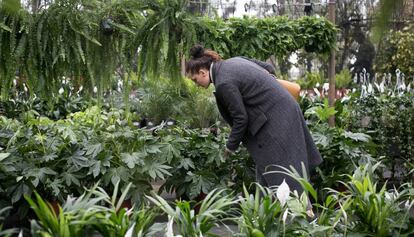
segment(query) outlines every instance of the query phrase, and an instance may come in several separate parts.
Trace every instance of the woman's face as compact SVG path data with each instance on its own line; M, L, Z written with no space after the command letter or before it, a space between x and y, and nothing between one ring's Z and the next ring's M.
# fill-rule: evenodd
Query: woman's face
M199 86L203 87L204 88L208 88L210 83L209 72L207 69L200 69L198 73L190 74L189 76L191 80Z

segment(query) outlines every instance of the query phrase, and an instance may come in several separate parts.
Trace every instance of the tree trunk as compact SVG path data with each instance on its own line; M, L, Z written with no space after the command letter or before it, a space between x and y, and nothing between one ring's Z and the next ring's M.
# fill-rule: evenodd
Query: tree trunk
M285 0L279 0L278 3L279 7L278 11L279 9L279 15L284 15L285 13Z
M33 13L37 13L40 5L40 1L42 0L32 0L31 4L31 8Z
M344 26L343 36L344 40L344 49L343 47L341 58L339 62L337 67L338 71L340 71L344 69L345 62L348 57L349 57L349 39L350 25L345 25L347 26Z

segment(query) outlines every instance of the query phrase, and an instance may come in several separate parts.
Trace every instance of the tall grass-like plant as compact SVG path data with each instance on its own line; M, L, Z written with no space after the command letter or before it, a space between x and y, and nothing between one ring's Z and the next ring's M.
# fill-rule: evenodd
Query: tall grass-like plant
M25 197L27 201L36 214L38 221L32 219L31 226L31 232L32 236L59 236L63 237L80 236L86 236L91 233L91 229L87 227L93 223L94 215L95 214L103 209L96 205L103 199L102 197L92 198L90 194L83 195L78 199L74 199L68 198L67 203L63 208L59 206L57 211L54 209L51 204L46 202L39 194L35 193L35 200L34 200L27 196Z
M176 201L175 207L169 204L161 197L154 194L154 197L146 196L152 202L171 218L176 225L180 233L184 236L192 237L207 236L216 236L211 231L212 227L213 227L220 223L222 218L227 217L231 212L232 206L237 202L232 199L230 195L225 195L225 190L213 190L206 196L204 200L197 204L199 207L197 214L189 201Z
M52 207L49 203L45 202L39 194L35 193L36 201L26 196L27 200L37 216L38 220L33 220L31 224L31 232L33 236L59 236L63 237L82 236L90 236L98 233L105 237L113 237L136 236L140 237L150 235L154 233L158 230L154 224L154 219L156 216L156 211L144 207L134 212L135 206L128 209L122 207L131 186L131 183L126 186L118 198L119 183L117 183L111 196L106 193L106 191L96 185L78 198L68 197L62 208L58 205L58 210Z
M11 235L17 233L17 229L9 229L3 230L3 224L2 224L5 218L5 216L7 216L9 212L12 207L5 207L1 209L0 210L0 236L13 236ZM1 152L0 154L0 160L1 158Z
M277 190L272 190L257 184L255 194L250 194L244 187L244 197L239 197L240 211L240 217L235 219L239 225L239 230L242 236L250 236L254 237L269 236L300 236L319 235L325 232L332 227L319 225L315 222L308 222L306 213L308 206L308 198L305 193L299 196L295 193L290 195L290 191L286 183L279 186ZM310 185L305 186L310 188Z
M414 200L408 195L409 189L404 190L400 192L396 189L388 191L386 189L386 184L379 188L373 178L374 171L379 167L380 163L373 164L375 165L368 164L355 170L353 175L349 176L350 180L344 184L348 190L342 194L338 194L341 198L340 200L341 206L344 206L344 213L349 221L347 225L349 233L358 234L362 234L378 236L409 236L414 234L414 220L410 217L409 212L414 204Z
M159 230L153 227L152 229L157 212L154 208L152 212L146 207L142 207L140 210L133 206L129 209L124 208L123 205L130 190L132 183L128 183L118 198L119 186L119 181L115 186L111 196L108 195L105 190L99 187L95 193L99 196L104 197L103 201L110 206L103 212L98 213L96 216L98 221L93 224L93 228L104 237L138 236L139 237L158 231Z
M244 186L244 197L239 199L241 216L238 221L240 232L248 236L269 236L274 235L279 232L284 226L286 219L282 220L284 215L281 203L274 199L274 193L270 189L257 185L256 190L254 195L249 193ZM284 224L280 225L281 221Z

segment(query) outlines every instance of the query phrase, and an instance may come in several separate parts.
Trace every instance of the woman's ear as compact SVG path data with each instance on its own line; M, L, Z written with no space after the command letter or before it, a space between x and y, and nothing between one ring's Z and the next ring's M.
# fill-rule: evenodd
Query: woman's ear
M208 75L209 74L209 70L205 69L200 69L199 72L202 76Z

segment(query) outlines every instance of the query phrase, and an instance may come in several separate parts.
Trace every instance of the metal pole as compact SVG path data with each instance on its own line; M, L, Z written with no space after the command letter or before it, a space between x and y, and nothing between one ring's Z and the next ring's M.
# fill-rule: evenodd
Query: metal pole
M335 85L335 66L336 62L335 61L335 49L331 49L329 61L328 71L329 87L328 95L329 105L330 107L334 107L336 94ZM335 24L335 10L336 4L335 0L329 0L329 20L333 23ZM328 122L330 127L334 127L335 125L335 116L330 116Z

